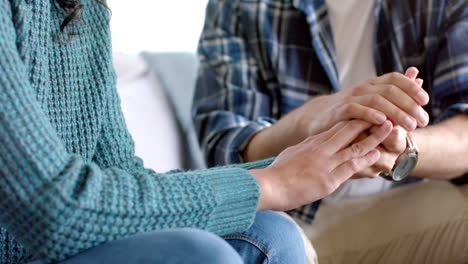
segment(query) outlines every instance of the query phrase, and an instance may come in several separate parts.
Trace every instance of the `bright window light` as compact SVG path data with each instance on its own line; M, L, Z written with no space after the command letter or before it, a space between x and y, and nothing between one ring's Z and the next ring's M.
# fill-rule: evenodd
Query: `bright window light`
M179 51L191 52L195 52L204 20L205 8L208 0L134 0L130 1L120 0L108 0L108 4L112 12L111 26L113 41L113 49L122 52L129 54L136 54L142 51L163 52Z

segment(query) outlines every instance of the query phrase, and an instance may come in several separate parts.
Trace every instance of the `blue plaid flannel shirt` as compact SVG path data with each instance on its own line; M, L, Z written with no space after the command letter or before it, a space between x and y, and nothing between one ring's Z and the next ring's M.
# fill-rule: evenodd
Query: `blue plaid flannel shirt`
M229 164L242 162L241 154L252 136L259 131L270 126L283 116L314 97L340 91L334 43L325 0L211 0L208 5L205 25L201 37L198 51L201 62L193 106L193 116L199 139L209 165ZM420 76L425 82L425 88L431 96L431 101L427 108L433 124L455 115L468 113L468 0L376 0L374 14L376 18L374 52L376 72L380 75L390 72L403 72L409 65L420 68ZM308 222L312 221L319 203L315 203L296 210L293 214Z

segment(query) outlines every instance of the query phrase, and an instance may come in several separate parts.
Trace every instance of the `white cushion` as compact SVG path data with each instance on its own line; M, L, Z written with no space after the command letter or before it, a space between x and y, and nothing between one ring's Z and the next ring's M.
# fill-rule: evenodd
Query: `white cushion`
M135 141L136 155L142 158L146 167L151 168L159 172L163 172L182 167L181 142L177 122L166 96L156 76L148 70L144 60L138 56L130 56L116 52L114 55L114 64L117 74L117 89L121 99L122 108L127 124L127 126Z

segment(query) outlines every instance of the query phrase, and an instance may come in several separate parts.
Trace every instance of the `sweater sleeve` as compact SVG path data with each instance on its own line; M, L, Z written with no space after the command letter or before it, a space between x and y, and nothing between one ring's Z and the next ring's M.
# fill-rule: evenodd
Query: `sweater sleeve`
M0 7L0 205L0 225L5 228L37 257L50 261L61 260L102 243L141 232L169 228L191 227L203 229L221 235L247 229L253 220L258 201L259 191L256 181L246 169L234 166L200 171L160 174L136 165L132 169L126 170L118 166L103 166L96 161L87 161L79 156L68 152L37 101L27 75L26 67L19 56L15 41L15 31L4 8Z

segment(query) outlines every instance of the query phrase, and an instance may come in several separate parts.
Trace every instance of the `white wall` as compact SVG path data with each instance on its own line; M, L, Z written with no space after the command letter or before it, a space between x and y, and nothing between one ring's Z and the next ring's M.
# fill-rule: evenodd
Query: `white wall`
M108 4L112 12L111 26L113 39L113 46L114 50L123 52L129 54L136 54L143 50L148 51L156 51L160 52L169 51L195 51L204 20L204 16L207 0L108 0Z

